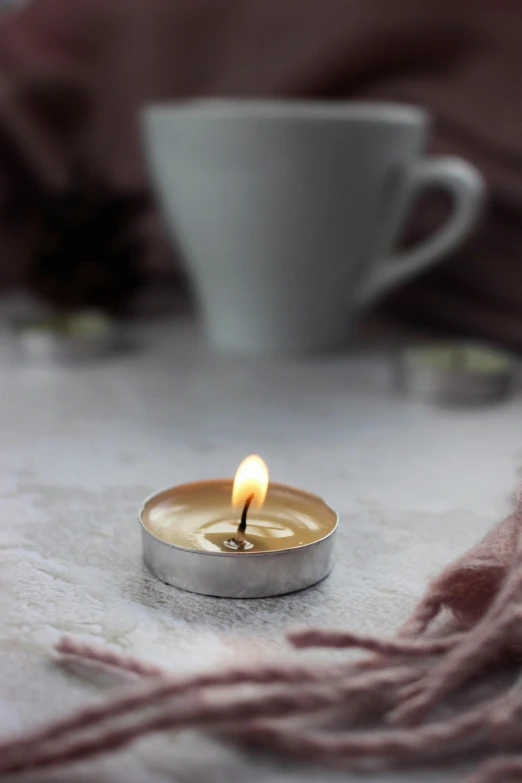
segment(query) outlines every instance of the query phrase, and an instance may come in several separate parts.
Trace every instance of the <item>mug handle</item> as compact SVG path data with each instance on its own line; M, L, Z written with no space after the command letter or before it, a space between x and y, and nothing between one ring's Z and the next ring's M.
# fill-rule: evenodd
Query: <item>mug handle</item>
M366 279L361 282L361 286L356 295L357 303L362 306L369 304L387 289L427 268L456 248L468 235L476 224L483 208L486 190L484 178L475 167L459 158L453 157L422 159L414 165L407 176L405 201L407 213L420 192L428 188L441 187L448 191L453 200L453 211L445 223L432 234L418 244L404 251L389 255L379 260Z

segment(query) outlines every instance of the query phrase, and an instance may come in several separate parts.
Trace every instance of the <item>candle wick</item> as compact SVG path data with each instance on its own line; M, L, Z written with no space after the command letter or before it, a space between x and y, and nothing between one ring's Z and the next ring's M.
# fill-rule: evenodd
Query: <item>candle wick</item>
M248 496L245 502L241 516L241 519L237 530L236 539L237 542L243 542L245 537L245 533L247 525L247 514L252 501L254 497L254 492Z

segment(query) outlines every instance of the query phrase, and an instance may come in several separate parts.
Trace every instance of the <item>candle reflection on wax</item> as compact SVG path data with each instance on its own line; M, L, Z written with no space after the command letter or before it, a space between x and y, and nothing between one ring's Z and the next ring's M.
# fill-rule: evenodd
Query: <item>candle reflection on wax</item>
M239 467L233 484L229 481L207 481L178 486L157 495L146 503L142 515L143 524L154 535L175 546L211 552L231 552L230 542L236 538L242 509L246 499L253 495L248 515L245 536L248 547L233 547L237 553L259 552L298 547L317 541L330 533L335 525L337 517L319 498L283 485L269 485L268 471L261 457L254 455L244 460Z
M194 495L194 503L179 502L175 496L167 497L149 510L145 506L144 523L153 534L174 545L208 551L230 551L225 542L234 537L237 531L237 516L227 503L227 496L220 482L201 488L201 492ZM316 540L329 533L334 522L328 513L315 519L313 507L308 508L305 502L300 509L295 503L287 509L282 501L283 496L275 486L273 496L269 491L263 511L252 512L248 522L247 539L254 546L244 552L263 551L301 546ZM178 487L178 494L184 494L183 487Z

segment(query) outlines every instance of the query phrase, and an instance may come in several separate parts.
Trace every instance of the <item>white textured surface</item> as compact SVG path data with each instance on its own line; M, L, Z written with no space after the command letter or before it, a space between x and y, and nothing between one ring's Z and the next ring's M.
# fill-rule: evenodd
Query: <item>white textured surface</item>
M5 602L0 633L0 726L3 734L63 712L96 693L95 687L64 673L52 664L49 650L64 632L123 648L181 671L281 645L283 628L292 623L329 623L366 631L391 633L405 616L431 575L474 541L508 509L515 471L522 458L521 400L484 411L439 411L391 397L387 363L375 356L335 357L282 364L226 362L206 356L190 326L183 323L149 327L140 334L143 351L93 367L43 368L17 366L11 362L6 334L0 344L0 429L1 557ZM142 567L136 513L142 498L156 488L187 480L233 474L242 457L254 451L263 454L275 479L320 493L341 515L337 565L332 576L316 588L285 598L248 602L223 601L181 593L156 582ZM141 783L208 783L244 781L282 783L352 780L345 775L271 760L254 760L209 739L183 735L148 740L115 757L60 773L43 775L38 781ZM419 780L418 773L383 777L378 780ZM456 775L422 775L423 781L456 780Z

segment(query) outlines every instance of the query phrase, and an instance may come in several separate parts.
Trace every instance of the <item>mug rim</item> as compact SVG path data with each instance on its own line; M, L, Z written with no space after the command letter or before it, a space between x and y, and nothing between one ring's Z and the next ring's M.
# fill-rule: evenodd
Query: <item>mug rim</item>
M150 103L144 106L141 111L143 117L158 118L166 116L212 116L226 119L247 118L253 117L285 119L329 120L336 119L379 122L392 122L425 123L428 119L428 112L421 106L406 103L382 101L336 101L277 99L243 99L198 98L178 101L162 101Z

